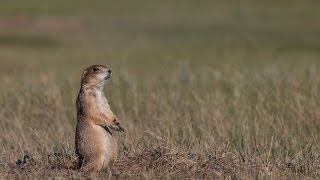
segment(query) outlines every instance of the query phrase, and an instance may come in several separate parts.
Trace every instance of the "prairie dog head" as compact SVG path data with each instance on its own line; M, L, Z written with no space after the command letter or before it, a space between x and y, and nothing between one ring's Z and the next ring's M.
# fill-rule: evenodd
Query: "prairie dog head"
M85 69L82 75L81 86L86 85L95 87L99 88L103 88L104 84L111 78L112 74L111 68L103 65L94 65Z

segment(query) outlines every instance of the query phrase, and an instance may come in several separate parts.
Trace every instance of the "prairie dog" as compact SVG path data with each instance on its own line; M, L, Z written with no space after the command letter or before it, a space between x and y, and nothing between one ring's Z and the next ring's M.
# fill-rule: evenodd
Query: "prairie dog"
M117 157L117 144L111 130L118 131L125 131L120 125L119 120L111 110L106 97L103 92L103 88L106 82L111 78L112 74L111 68L109 68L103 65L95 65L85 69L82 75L81 86L76 102L77 110L77 120L75 141L76 153L78 157L78 167L90 173L91 173L103 170L107 170L110 176L110 170L114 163Z

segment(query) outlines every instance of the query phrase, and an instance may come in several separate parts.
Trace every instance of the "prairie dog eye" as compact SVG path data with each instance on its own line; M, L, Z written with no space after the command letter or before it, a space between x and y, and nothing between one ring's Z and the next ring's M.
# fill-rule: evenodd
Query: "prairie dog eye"
M94 67L93 70L94 71L96 71L101 70L97 67Z

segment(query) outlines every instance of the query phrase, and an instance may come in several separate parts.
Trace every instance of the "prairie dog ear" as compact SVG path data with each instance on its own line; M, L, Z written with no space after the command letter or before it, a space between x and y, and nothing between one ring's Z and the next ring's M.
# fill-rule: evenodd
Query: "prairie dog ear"
M86 70L85 70L82 75L82 78L84 78L88 71Z

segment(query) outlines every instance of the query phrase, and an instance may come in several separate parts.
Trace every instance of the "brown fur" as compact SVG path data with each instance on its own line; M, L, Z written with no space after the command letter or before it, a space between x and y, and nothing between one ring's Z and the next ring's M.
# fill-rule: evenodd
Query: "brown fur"
M77 100L77 121L75 145L76 145L76 152L79 158L78 167L88 172L96 172L105 169L109 171L117 157L117 144L111 130L120 131L124 131L120 124L118 119L111 110L107 100L103 92L103 87L107 80L111 78L111 69L101 65L94 65L84 70L82 77L80 91Z

